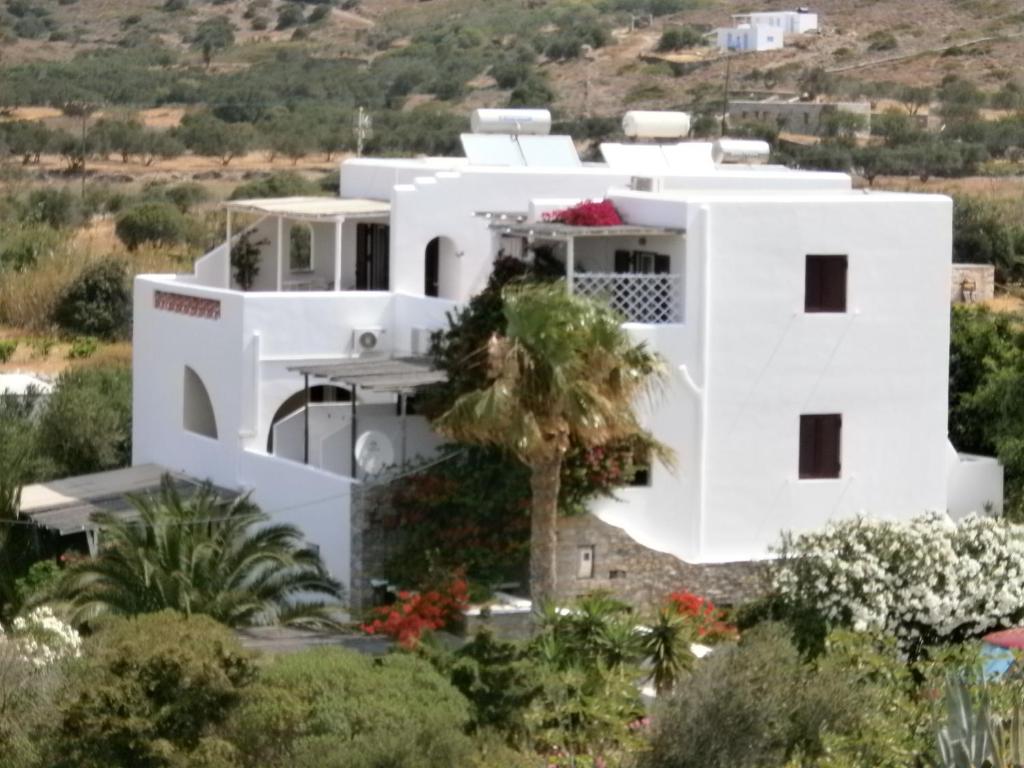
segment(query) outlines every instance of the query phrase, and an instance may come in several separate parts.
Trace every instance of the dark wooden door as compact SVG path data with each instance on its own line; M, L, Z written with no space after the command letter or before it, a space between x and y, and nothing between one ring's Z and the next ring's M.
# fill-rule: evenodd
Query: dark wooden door
M358 290L389 290L389 226L381 224L361 224L357 225L356 286Z
M440 238L435 238L428 243L425 253L425 283L424 292L426 296L435 297L439 297L439 252Z

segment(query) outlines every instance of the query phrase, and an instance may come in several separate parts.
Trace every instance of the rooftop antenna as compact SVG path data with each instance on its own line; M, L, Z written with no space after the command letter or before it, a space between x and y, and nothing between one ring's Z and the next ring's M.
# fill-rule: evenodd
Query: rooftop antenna
M365 141L373 137L373 122L372 117L365 111L364 107L360 106L357 113L354 126L357 140L357 157L361 157L364 150Z

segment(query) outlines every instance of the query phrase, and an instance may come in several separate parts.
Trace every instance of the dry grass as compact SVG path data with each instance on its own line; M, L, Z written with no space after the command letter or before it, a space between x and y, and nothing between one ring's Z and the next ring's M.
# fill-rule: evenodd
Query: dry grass
M31 268L18 272L0 273L0 323L34 333L55 333L55 328L51 319L57 302L65 289L88 265L112 256L124 259L132 275L147 273L176 272L191 264L191 257L184 248L143 248L131 253L127 252L114 235L113 220L100 219L77 231L74 236L52 251L44 255Z

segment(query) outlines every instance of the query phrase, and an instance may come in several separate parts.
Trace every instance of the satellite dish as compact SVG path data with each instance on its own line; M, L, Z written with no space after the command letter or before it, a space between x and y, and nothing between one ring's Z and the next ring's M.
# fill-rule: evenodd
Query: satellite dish
M375 475L379 473L386 467L394 463L394 449L390 439L386 434L373 430L369 430L358 437L356 442L355 451L356 462L360 470L366 475Z

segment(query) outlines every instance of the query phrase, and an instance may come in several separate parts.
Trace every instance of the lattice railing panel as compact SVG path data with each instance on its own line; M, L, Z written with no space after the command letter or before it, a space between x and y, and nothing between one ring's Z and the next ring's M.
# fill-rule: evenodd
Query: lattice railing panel
M604 301L621 314L630 322L652 324L681 323L683 319L683 276L678 274L647 274L591 273L575 273L573 277L573 293Z

